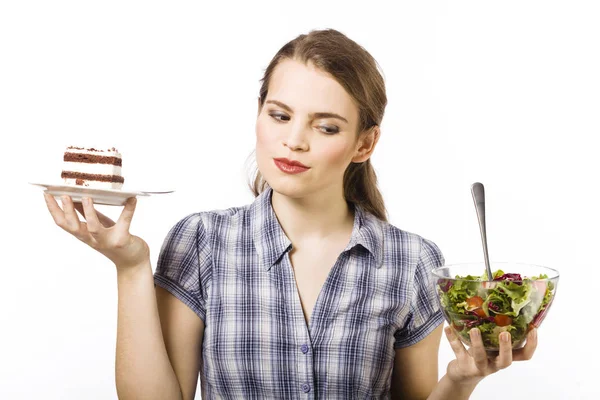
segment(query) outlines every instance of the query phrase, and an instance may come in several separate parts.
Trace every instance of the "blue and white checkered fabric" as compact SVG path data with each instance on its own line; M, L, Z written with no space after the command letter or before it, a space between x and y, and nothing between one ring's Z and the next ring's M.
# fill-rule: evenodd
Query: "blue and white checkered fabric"
M291 243L280 226L271 204L272 189L268 189L247 206L191 214L180 220L169 232L162 247L154 277L155 284L164 288L191 308L205 323L202 351L201 391L203 399L389 399L395 349L418 343L444 321L437 304L430 271L444 264L444 257L434 243L415 234L401 230L356 207L354 225L351 240L334 265L318 297L308 327L303 313L288 252L291 248Z

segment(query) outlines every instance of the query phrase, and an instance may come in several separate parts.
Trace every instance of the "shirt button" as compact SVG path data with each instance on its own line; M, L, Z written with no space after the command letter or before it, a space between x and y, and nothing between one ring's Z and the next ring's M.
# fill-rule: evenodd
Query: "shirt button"
M310 386L308 384L304 383L301 386L301 388L304 393L308 393L310 390Z
M308 353L309 349L307 345L308 344L302 344L300 348L303 354L304 352L304 354Z

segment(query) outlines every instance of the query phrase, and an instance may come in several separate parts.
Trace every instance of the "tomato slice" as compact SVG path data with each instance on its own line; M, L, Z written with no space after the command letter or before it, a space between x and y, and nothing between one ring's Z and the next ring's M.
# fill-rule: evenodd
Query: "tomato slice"
M481 297L477 296L474 296L467 299L466 300L467 306L469 309L473 309L478 308L482 306L484 301Z
M504 315L499 315L501 314L494 316L494 321L496 325L501 327L511 325L513 320L512 319L511 317Z
M487 316L485 312L482 308L479 308L472 310L478 317L483 318L487 318Z

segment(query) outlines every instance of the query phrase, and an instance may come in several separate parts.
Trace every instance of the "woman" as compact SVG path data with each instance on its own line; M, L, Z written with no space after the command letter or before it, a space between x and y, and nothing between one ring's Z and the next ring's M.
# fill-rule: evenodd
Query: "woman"
M256 200L247 206L190 214L179 221L166 236L153 278L147 243L128 232L137 200L129 199L116 223L95 210L89 199L75 205L67 196L61 209L52 196L44 195L55 223L109 258L117 267L119 301L116 364L116 387L120 398L194 399L199 371L203 398L328 399L397 398L402 399L466 399L482 378L511 364L512 360L531 358L537 342L534 329L524 349L513 352L505 340L497 357L488 359L477 329L471 330L473 345L468 353L452 331L445 331L456 357L448 366L446 375L438 382L438 353L443 323L442 315L436 304L429 272L445 262L435 243L389 224L370 158L376 146L387 101L383 79L371 54L337 30L320 30L301 35L284 46L274 57L262 78L256 126L256 158L258 171L252 185ZM82 214L87 222L79 222L75 209Z

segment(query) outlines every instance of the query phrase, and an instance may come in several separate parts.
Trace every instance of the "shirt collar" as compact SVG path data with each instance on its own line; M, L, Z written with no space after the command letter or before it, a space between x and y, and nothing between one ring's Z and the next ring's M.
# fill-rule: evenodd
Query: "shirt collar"
M255 200L250 207L250 219L254 227L253 231L254 243L262 267L268 272L292 246L291 242L283 230L272 207L272 188L267 187ZM349 243L344 251L350 250L358 244L368 250L375 260L375 267L380 268L382 263L383 255L382 241L383 237L383 226L382 222L359 206L354 206L355 213L353 229Z
M250 220L254 227L253 234L255 247L258 254L262 266L267 272L279 260L284 253L291 249L291 242L281 227L272 207L271 199L272 193L272 188L268 187L256 198L250 208Z
M384 222L379 219L356 204L354 206L355 214L353 230L350 241L345 250L349 250L358 245L360 245L370 252L375 261L375 268L379 269L382 265L383 257L383 232Z

